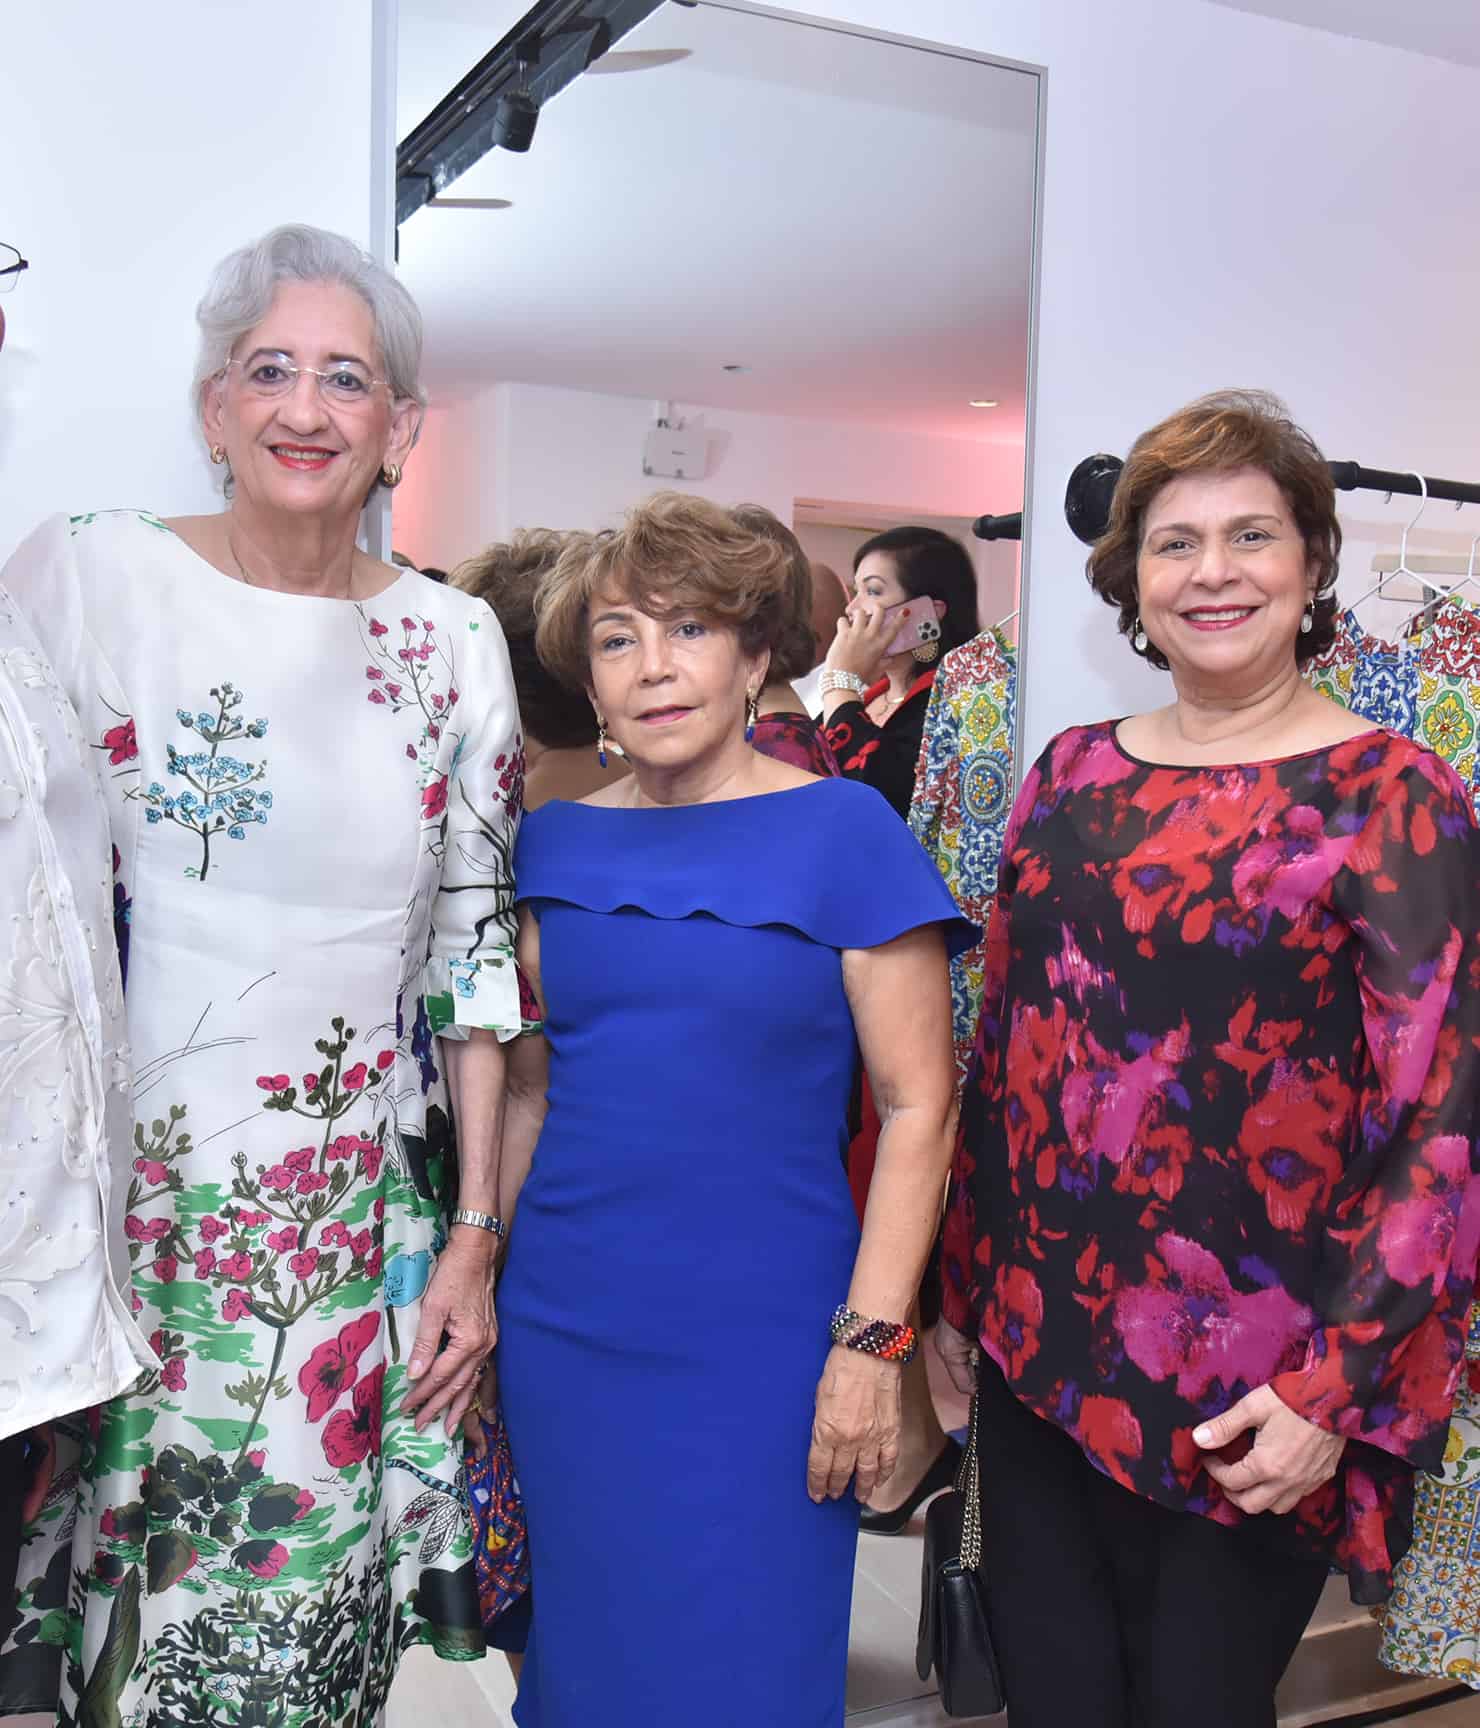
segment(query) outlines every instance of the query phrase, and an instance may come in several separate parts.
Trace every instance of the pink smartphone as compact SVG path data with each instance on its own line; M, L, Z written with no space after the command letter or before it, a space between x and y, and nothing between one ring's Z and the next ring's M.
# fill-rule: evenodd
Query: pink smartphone
M891 656L911 651L925 643L939 640L941 633L939 621L946 609L945 604L929 597L918 597L887 609L884 616L897 626L885 653Z

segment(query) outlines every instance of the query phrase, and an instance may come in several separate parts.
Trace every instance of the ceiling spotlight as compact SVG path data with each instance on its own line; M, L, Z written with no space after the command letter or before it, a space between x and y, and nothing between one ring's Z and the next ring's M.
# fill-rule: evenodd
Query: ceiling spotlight
M973 399L969 401L969 406L975 409L988 409L997 407L999 403L997 399Z
M495 146L522 154L530 149L539 117L539 109L530 96L522 91L505 92L499 97L495 110L492 135Z
M722 366L722 371L732 375L745 375L750 373L754 370L750 365L742 363L727 363Z

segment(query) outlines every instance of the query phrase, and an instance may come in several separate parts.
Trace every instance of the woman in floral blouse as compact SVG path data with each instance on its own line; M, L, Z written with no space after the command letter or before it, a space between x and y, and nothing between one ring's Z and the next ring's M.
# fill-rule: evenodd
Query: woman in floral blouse
M1138 654L1171 671L1175 699L1165 709L1061 733L1027 774L1007 834L990 934L983 1024L966 1095L955 1207L947 1225L945 1355L963 1385L979 1338L989 1594L1014 1724L1272 1726L1274 1689L1335 1562L1359 1601L1381 1600L1409 1537L1413 1470L1438 1463L1459 1372L1480 1227L1475 1138L1480 1029L1480 850L1467 791L1439 757L1338 708L1303 682L1299 668L1331 640L1339 535L1328 468L1272 398L1232 393L1198 402L1142 436L1129 458L1089 574Z

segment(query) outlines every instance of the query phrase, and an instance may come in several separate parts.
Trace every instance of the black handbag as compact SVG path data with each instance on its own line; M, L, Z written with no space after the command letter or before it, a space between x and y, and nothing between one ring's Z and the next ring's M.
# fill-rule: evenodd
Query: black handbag
M926 1512L921 1607L916 1656L917 1673L922 1681L928 1679L932 1666L937 1674L941 1706L950 1717L975 1717L996 1714L1006 1705L987 1615L985 1586L981 1574L982 1544L978 1443L978 1399L973 1396L968 1440L954 1488L935 1497Z

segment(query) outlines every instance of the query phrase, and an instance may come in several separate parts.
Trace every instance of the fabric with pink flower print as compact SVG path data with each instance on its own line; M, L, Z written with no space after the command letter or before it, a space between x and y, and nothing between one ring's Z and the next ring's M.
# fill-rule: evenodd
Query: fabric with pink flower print
M944 1258L946 1318L976 1332L1022 1402L1075 1438L1098 1469L1147 1498L1231 1525L1243 1519L1206 1471L1191 1431L1260 1385L1348 1442L1336 1477L1289 1514L1294 1536L1345 1570L1356 1601L1382 1600L1409 1539L1415 1471L1437 1467L1461 1371L1480 1231L1480 850L1468 789L1439 757L1382 729L1290 759L1224 767L1155 767L1126 755L1109 724L1062 733L1027 774L1008 828L988 938L982 1023L968 1080Z
M522 743L506 651L494 614L479 601L406 570L377 598L352 604L273 593L226 579L159 521L124 512L46 524L12 559L13 589L57 666L107 804L115 899L126 908L133 1114L118 1164L132 1309L158 1363L74 1438L76 1539L60 1499L25 1543L18 1617L0 1653L0 1716L28 1708L68 1721L377 1728L401 1654L419 1643L454 1661L483 1655L470 1523L453 1520L439 1548L406 1512L431 1483L452 1502L461 1494L461 1442L400 1415L422 1298L444 1244L455 1153L441 1040L482 1026L507 1039L521 1031L510 857L522 803ZM201 814L209 800L246 784L271 810L239 838Z

